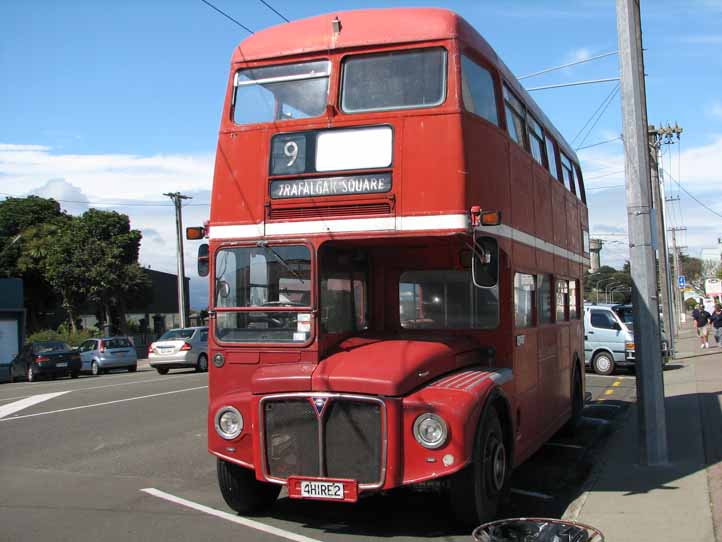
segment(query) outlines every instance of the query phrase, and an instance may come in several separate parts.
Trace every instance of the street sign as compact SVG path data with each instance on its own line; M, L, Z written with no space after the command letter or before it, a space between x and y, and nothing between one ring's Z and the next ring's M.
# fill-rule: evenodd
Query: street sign
M678 286L680 289L684 289L686 286L686 278L684 275L680 275L678 278Z

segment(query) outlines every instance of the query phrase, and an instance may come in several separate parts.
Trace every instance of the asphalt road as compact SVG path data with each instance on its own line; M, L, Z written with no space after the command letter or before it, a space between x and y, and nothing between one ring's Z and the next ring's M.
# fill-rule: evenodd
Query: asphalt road
M207 375L177 370L162 377L152 370L140 370L136 373L115 373L99 377L0 385L0 541L168 540L177 541L218 540L324 542L387 540L411 541L420 538L469 542L469 530L460 530L449 521L444 494L433 488L402 490L367 498L354 505L291 501L282 495L267 517L243 518L232 515L218 492L214 460L206 451L205 411L207 400ZM634 397L634 375L605 376L587 375L587 388L593 396L579 431L573 438L555 437L513 475L511 501L503 511L503 516L561 516L569 503L579 494L580 487L596 457L603 452L606 436Z

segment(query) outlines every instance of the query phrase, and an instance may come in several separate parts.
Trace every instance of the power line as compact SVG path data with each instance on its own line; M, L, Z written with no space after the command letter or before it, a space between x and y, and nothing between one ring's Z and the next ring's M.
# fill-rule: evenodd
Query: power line
M206 0L199 0L204 3L231 21L251 34L254 34L254 31L244 25L229 15L212 4Z
M516 79L520 80L533 77L554 71L573 66L588 62L606 57L617 54L619 51L613 51L585 59L576 61L558 66L549 68L536 72L519 77Z
M620 84L617 84L603 100L581 129L572 140L572 143L578 139L584 132L587 127L592 123L585 136L580 143L580 146L582 146L591 132L599 121L614 98L614 97L620 88Z
M606 185L608 186L593 187L589 188L585 188L585 191L589 191L606 189L619 188L627 186L625 185Z
M667 174L678 186L684 193L704 208L710 212L721 218L722 218L722 214L721 214L714 210L698 199L692 194L682 186L680 182L667 171Z
M619 174L624 173L624 170L618 170L620 171L615 171L591 177L587 177L583 180L587 181L595 179L607 177Z
M525 90L528 92L550 89L560 88L574 86L593 84L600 83L615 81L619 81L619 77L614 77L610 78L606 78L591 80L586 80L556 84L547 85L536 87L526 88Z
M614 138L580 147L575 148L575 151L583 150L586 149L617 141L622 140L622 136L619 136Z
M259 0L259 1L284 20L286 22L290 22L290 20L288 19L273 7L267 2L263 0Z

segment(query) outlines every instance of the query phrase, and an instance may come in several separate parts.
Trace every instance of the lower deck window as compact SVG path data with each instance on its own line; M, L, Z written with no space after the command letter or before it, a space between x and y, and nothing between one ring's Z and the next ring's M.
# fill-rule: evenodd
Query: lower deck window
M470 272L462 270L448 270L406 271L400 277L399 290L399 309L401 326L406 329L487 329L496 327L499 319L499 305L498 286L491 288L479 288L473 285Z

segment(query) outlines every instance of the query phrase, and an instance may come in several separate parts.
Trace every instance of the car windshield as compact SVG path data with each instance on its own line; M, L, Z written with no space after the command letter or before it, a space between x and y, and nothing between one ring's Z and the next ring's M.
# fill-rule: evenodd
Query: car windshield
M173 329L175 330L170 330L163 334L158 340L181 340L190 339L195 331L195 329Z
M235 87L233 120L238 124L248 124L299 119L319 116L325 111L328 95L330 68L330 62L326 60L311 62L245 69L237 72L234 81Z
M33 344L33 352L36 354L40 354L56 352L70 351L71 347L67 344L63 342L47 341L45 342L39 342Z
M616 313L625 325L631 328L634 324L632 307L622 306L624 307L619 307L615 309Z

